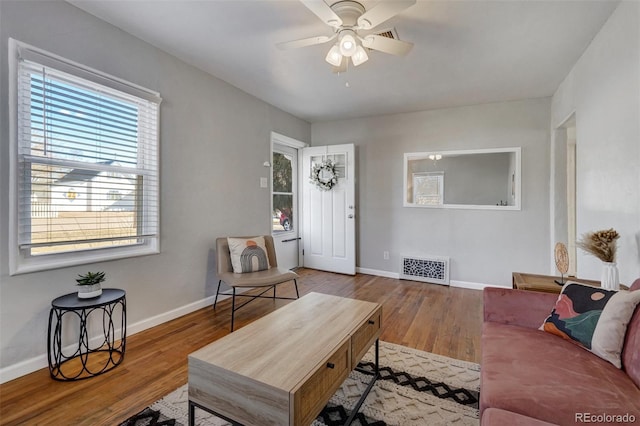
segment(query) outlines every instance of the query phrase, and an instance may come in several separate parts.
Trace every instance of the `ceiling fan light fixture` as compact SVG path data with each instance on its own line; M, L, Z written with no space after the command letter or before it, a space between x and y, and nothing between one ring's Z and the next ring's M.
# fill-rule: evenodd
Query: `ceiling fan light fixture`
M359 23L360 27L365 30L373 28L372 27L372 23L367 19L362 19Z
M336 43L329 51L325 59L328 63L336 67L339 67L342 61L343 57L341 53L340 49Z
M354 36L349 33L343 35L340 39L339 44L340 53L345 56L350 57L356 52L358 46L354 37Z
M367 54L365 50L361 45L357 46L356 51L351 58L354 66L358 66L363 63L367 61L369 59Z
M362 0L331 0L331 6L328 0L299 0L325 24L333 29L333 34L329 36L317 36L276 44L281 49L285 49L312 46L327 43L335 43L327 53L325 60L334 67L334 72L345 72L348 68L349 58L356 67L369 60L367 50L378 51L398 56L404 56L412 49L413 43L402 41L396 37L388 37L387 33L394 34L391 30L376 34L359 34L360 30L368 31L374 28L415 4L418 0L400 0L372 2L377 4L368 10L363 4Z

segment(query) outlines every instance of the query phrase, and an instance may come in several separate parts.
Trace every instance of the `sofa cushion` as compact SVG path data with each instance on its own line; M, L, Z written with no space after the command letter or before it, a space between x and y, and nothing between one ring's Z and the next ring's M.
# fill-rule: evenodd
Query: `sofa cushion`
M485 426L553 426L556 425L536 419L500 409L490 408L483 412L480 425Z
M640 420L640 391L625 372L587 351L577 348L575 344L539 330L490 322L483 323L480 406L481 411L489 407L503 409L552 423L567 425L576 424L576 413L604 413L613 415L630 413Z
M269 269L270 265L264 238L263 236L248 238L239 238L229 237L228 242L232 266L235 273L257 272L258 271Z
M628 324L640 299L640 293L634 292L609 290L578 283L568 282L563 288L550 315L542 326L543 330L569 340L575 341L585 348L621 369L621 354Z
M624 369L639 389L640 387L640 304L636 309L635 313L630 322L627 328L627 332L622 357L622 364ZM640 292L640 279L638 279L631 285L630 290Z

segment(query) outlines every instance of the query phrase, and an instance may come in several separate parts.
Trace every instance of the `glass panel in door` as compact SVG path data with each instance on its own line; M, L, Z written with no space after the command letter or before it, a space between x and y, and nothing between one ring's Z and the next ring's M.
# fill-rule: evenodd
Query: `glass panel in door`
M272 221L272 229L274 233L294 231L294 207L293 178L294 174L293 163L293 156L291 155L278 152L273 152L273 173L272 180L273 184Z

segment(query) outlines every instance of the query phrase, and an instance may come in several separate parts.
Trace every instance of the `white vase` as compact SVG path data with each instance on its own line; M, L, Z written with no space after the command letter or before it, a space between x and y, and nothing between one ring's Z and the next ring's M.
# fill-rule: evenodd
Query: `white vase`
M615 262L602 262L601 288L609 290L619 290L619 274L617 266Z

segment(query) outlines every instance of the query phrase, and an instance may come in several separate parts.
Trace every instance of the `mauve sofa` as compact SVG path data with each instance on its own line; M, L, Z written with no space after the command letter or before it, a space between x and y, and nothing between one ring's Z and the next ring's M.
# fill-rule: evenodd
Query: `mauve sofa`
M538 329L551 312L558 296L553 294L511 289L484 288L484 320L482 334L482 351L480 397L481 426L528 426L598 424L612 425L640 424L640 307L637 308L628 326L622 356L622 370L573 343ZM630 291L640 291L640 278L631 286ZM625 418L610 417L627 414Z

